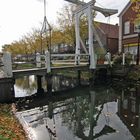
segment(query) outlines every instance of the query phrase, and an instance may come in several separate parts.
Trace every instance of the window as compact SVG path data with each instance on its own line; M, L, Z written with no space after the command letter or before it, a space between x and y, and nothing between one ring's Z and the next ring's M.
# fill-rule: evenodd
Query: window
M130 21L128 21L124 23L124 34L129 34L130 32Z
M140 20L139 19L135 19L134 22L134 32L136 33L140 32Z

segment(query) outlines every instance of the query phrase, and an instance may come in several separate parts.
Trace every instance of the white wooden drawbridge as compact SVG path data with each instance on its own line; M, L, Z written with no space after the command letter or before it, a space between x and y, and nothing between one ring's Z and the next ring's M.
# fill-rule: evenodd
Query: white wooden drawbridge
M95 6L95 0L92 0L87 3L83 2L84 1L74 0L64 0L70 2L74 4L79 5L77 9L76 9L74 13L75 19L75 24L76 40L75 61L75 62L78 66L80 63L80 45L81 43L84 49L86 54L89 55L90 69L96 69L96 58L94 48L93 39L93 34L98 42L100 47L103 47L102 40L101 42L100 38L97 33L94 26L93 25L94 18L93 15L93 11L97 11L100 12L106 17L110 16L117 13L119 11L117 10L111 9L107 9ZM87 50L80 36L80 18L82 14L86 14L86 15L88 19L88 51Z

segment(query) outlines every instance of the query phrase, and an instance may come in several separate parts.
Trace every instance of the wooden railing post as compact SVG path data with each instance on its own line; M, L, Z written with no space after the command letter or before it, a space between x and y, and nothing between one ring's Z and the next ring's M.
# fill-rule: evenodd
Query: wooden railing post
M80 58L79 54L76 54L75 57L75 65L80 65Z
M40 68L41 66L41 57L40 53L36 53L36 64L37 68Z
M13 77L12 68L12 63L11 54L8 52L4 52L3 55L2 59L3 67L2 68L4 72L6 77Z

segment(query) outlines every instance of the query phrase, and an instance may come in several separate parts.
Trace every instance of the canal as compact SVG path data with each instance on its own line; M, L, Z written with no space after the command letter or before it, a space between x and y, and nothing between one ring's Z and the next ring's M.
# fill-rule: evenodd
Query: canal
M38 97L34 99L30 99L25 101L17 101L18 110L16 113L16 115L24 127L27 132L30 139L33 140L94 140L92 139L99 140L136 140L140 140L140 102L139 89L134 87L118 88L112 86L112 85L88 87L86 82L83 83L86 85L79 87L77 85L77 81L73 78L65 78L61 76L53 76L53 84L52 88L53 92L55 92L55 96L43 96L42 98ZM37 86L35 82L35 76L31 76L29 77L23 77L16 80L15 89L15 94L17 98L20 97L29 96L33 95L36 91ZM46 89L46 85L45 80L42 80L43 84L43 88ZM55 91L60 91L56 93Z

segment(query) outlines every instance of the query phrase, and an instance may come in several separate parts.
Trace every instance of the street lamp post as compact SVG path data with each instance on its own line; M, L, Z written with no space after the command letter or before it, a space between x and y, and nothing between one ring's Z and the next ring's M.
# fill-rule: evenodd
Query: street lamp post
M139 65L139 61L140 53L139 47L140 39L140 25L138 25L137 28L138 36L138 40L137 53L136 65Z

